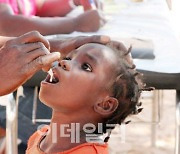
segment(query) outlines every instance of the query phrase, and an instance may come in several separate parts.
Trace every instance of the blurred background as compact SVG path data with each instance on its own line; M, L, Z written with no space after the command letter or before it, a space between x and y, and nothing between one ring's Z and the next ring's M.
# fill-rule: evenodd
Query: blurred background
M88 33L91 34L103 34L110 35L113 39L126 38L135 38L148 40L152 41L151 51L155 53L172 52L172 50L178 50L177 46L179 46L180 38L180 0L103 0L107 23L116 23L115 25L107 24L97 33ZM132 121L127 125L123 125L116 128L113 132L109 142L110 148L110 154L173 154L175 150L175 108L176 90L155 90L150 92L143 92L141 99L142 105L144 109L142 111L139 115L127 118ZM6 96L4 97L0 97L0 104L3 105L8 101ZM73 16L77 12L81 11L82 8L78 8L69 14L69 16ZM167 66L166 69L173 62L165 58ZM77 31L71 34L71 36L81 35ZM140 63L135 59L136 66L142 65L143 61ZM155 62L160 59L159 57L155 58ZM178 63L173 66L179 67ZM55 35L50 37L56 37Z

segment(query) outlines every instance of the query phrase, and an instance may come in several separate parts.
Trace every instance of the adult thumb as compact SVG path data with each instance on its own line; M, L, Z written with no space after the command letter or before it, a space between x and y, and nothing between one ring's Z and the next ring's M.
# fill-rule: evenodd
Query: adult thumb
M52 63L59 60L60 58L60 53L58 52L54 52L43 56L41 56L34 60L30 63L29 63L25 69L25 70L29 76L33 75L34 74L41 69L48 71L51 66Z

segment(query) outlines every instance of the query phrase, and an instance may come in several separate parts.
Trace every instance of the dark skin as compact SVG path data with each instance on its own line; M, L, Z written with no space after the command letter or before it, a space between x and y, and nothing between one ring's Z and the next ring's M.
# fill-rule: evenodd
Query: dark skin
M107 36L94 35L92 36L86 36L70 37L66 38L52 39L48 40L50 44L50 48L51 52L57 51L61 53L61 58L65 57L69 52L87 43L94 43L107 44L110 40L111 39Z
M52 53L48 52L50 47L53 49L62 53L62 55L65 55L72 50L86 43L95 42L105 44L109 42L109 37L103 36L98 36L82 37L72 38L64 40L50 40L50 44L43 36L37 32L31 32L17 38L4 37L0 37L0 45L2 46L0 49L0 72L1 76L0 81L0 96L10 93L17 89L21 85L34 75L39 70L43 69L47 71L50 67L52 63L60 58L60 54L56 52ZM55 44L59 41L58 45Z
M0 96L10 93L17 89L20 85L27 81L33 74L42 69L48 70L50 66L53 61L59 60L59 56L58 52L50 54L49 49L50 47L52 52L55 51L61 52L62 57L66 56L69 52L75 49L84 44L92 42L97 43L105 44L110 41L109 37L105 36L89 36L87 37L83 36L68 38L64 38L53 40L47 40L38 32L31 32L19 37L0 37L0 92ZM1 133L3 137L5 133L2 134L6 130L2 129Z
M101 23L101 18L98 12L99 11L93 10L87 11L82 14L81 14L76 17L51 17L45 16L47 17L42 17L37 15L37 17L29 17L22 15L14 15L12 8L7 4L1 3L0 4L0 20L1 18L0 27L0 35L7 36L19 36L25 33L30 31L35 30L39 31L42 35L63 34L66 34L71 33L75 31L84 32L93 32L97 31L100 27L102 22Z
M72 51L65 60L60 61L60 66L53 68L54 77L58 78L59 82L55 83L51 83L47 80L41 82L40 97L41 101L53 109L53 113L50 126L51 127L53 123L57 124L57 132L50 132L40 144L41 150L47 153L54 153L64 151L72 148L86 142L85 133L83 132L83 128L84 124L91 123L97 126L97 123L103 121L103 119L108 118L116 109L118 105L117 99L111 96L108 86L114 79L113 73L118 61L114 53L108 47L97 44L86 44L76 50ZM70 137L60 137L60 129L59 129L62 124L70 124L72 123L79 123L81 132L80 135L80 143L71 143ZM54 133L58 134L57 135L57 142L52 144L52 138Z
M6 42L0 51L0 70L1 74L0 85L1 85L0 90L0 94L1 96L9 93L13 91L20 85L21 85L27 80L35 73L39 70L50 65L53 62L59 59L61 54L57 53L50 53L48 49L49 48L49 44L47 40L41 35L40 34L35 32L31 32L20 37Z

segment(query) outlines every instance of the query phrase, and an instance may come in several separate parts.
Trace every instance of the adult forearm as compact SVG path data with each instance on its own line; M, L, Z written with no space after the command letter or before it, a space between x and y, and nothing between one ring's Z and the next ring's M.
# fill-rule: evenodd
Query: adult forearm
M1 28L0 33L1 35L10 36L18 36L30 31L35 30L39 31L40 33L44 35L57 34L64 34L73 32L75 29L75 22L73 22L73 18L64 18L56 17L52 18L46 17L33 17L31 18L20 15L8 15L8 17L5 17L1 19L1 23L0 24Z

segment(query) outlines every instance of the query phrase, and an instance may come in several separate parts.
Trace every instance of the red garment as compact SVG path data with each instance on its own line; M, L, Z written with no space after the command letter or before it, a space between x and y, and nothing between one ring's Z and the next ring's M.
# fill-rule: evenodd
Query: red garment
M108 154L108 148L107 144L93 143L86 143L82 144L71 149L61 152L55 153L58 154ZM43 134L38 134L38 132L35 132L30 138L28 142L28 147L26 151L26 154L45 154L39 147L41 141L43 140L44 136ZM42 128L41 132L42 132L46 133L48 129L46 128Z
M4 3L9 4L9 5L12 9L15 15L16 14L22 14L27 16L31 16L36 14L36 8L37 10L35 0L0 0L0 3ZM20 3L22 10L22 11L21 13L18 7L18 2Z

